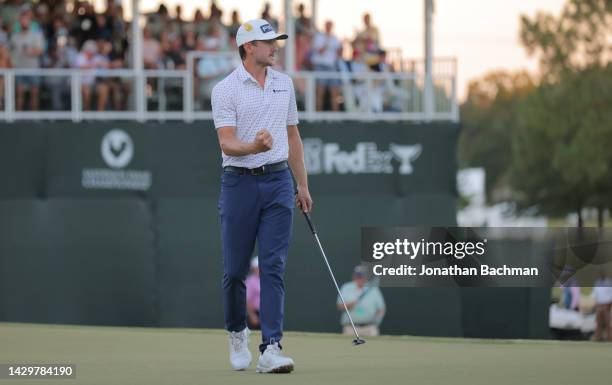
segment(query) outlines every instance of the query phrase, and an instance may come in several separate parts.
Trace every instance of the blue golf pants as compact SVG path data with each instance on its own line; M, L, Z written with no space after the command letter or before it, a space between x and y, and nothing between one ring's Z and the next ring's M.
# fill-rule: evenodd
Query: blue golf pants
M258 246L260 277L260 319L262 335L261 352L272 341L279 342L282 337L284 310L284 283L283 278L288 249L292 231L292 220L294 205L294 191L292 179L289 169L258 176L224 171L221 180L221 192L218 206L221 224L222 249L224 270L223 275L224 305L225 326L228 331L242 331L246 326L246 293L245 280L250 268L250 262L256 239Z

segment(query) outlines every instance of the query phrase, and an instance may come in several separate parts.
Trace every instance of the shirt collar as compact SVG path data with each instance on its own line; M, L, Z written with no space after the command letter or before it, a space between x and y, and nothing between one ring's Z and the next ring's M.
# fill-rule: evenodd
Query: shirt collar
M239 79L243 82L245 82L249 80L256 84L258 84L258 83L254 77L246 70L242 61L238 67L238 73ZM270 78L275 79L277 76L276 71L271 68L272 67L267 67L266 80L267 84Z

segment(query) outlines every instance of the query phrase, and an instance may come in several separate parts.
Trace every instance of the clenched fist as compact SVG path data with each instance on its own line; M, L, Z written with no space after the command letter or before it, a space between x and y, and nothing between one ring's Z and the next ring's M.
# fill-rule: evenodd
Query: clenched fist
M269 131L264 129L257 132L255 139L254 144L255 153L265 152L271 149L273 144L273 138Z

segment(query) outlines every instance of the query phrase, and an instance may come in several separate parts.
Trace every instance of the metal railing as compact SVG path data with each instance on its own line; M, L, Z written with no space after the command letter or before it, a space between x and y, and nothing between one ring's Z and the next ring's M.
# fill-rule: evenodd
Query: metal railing
M21 120L70 120L76 122L87 120L113 120L158 121L179 120L188 122L211 119L210 94L213 85L230 72L238 62L235 53L211 54L194 53L187 54L187 68L180 70L162 70L102 69L92 70L70 69L0 69L0 78L3 82L4 102L0 114L0 120L11 122ZM420 71L390 72L333 72L299 71L290 74L294 82L301 121L332 120L459 121L455 67L434 75L434 110L428 113L424 110L424 76ZM17 84L23 84L25 79L33 79L28 84L36 83L48 93L64 91L69 94L69 103L62 97L65 109L40 110L36 111L16 110ZM89 87L95 98L97 87L101 84L112 84L123 93L125 104L122 110L108 110L94 111L83 107L84 90ZM341 111L317 111L317 88L331 85L337 88L342 107ZM139 84L145 87L144 92L135 92ZM216 64L218 71L209 72ZM209 60L228 60L214 63Z

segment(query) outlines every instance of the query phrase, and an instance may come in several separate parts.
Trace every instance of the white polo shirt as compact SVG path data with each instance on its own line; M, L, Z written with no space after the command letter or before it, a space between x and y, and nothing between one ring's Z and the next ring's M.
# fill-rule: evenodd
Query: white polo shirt
M273 145L271 150L265 152L243 156L229 156L222 152L223 166L232 166L254 168L288 159L288 148L287 125L298 125L297 108L294 87L291 78L287 75L268 67L265 82L263 89L241 63L234 71L213 88L211 101L215 128L230 126L236 127L236 135L239 140L246 142L253 142L258 131L266 129L270 132L273 138Z

